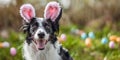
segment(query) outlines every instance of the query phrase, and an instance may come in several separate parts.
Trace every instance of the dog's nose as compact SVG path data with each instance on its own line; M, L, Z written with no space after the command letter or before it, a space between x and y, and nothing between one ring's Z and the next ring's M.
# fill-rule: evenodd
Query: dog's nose
M38 34L39 38L44 38L45 35L44 32L42 32Z

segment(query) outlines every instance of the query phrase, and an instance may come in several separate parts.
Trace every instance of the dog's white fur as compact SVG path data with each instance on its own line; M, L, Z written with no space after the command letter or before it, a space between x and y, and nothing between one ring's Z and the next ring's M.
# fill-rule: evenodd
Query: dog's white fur
M24 42L23 49L23 51L24 55L22 56L24 56L26 60L62 60L59 54L60 53L59 49L60 51L60 47L61 45L57 42L56 41L55 46L52 46L54 45L50 43L52 42L48 42L46 45L45 49L43 50L37 50L37 49L34 44L34 42L32 42L29 46L28 43Z
M48 40L49 38L49 33L48 35L44 29L44 27L43 27L41 22L45 20L42 18L37 18L37 22L38 21L40 27L38 29L35 33L34 38L35 40L39 40L39 35L38 37L39 32L44 32L45 33L45 37L44 40Z
M40 18L40 19L37 19L37 22L39 20L39 26L33 37L35 39L33 40L32 41L29 45L25 40L23 47L23 58L24 56L26 60L62 60L62 58L59 54L60 52L60 48L61 46L57 40L54 44L52 42L51 44L51 40L50 42L49 40L45 46L44 50L38 50L38 48L36 46L35 42L33 41L38 40L39 40L38 33L43 32L45 33L45 36L43 40L48 40L49 34L47 34L45 30L44 30L42 26L42 22L40 22L44 20L44 19ZM48 3L45 9L44 14L45 21L46 20L49 19L53 22L55 22L56 18L59 16L61 9L61 5L60 7L59 3L55 2L52 2ZM35 11L32 5L30 4L25 4L21 6L20 11L21 17L28 23L30 23L31 19L35 17ZM55 12L54 13L49 10L50 7L53 7L50 9L55 8L57 8L55 10L57 11L52 10Z

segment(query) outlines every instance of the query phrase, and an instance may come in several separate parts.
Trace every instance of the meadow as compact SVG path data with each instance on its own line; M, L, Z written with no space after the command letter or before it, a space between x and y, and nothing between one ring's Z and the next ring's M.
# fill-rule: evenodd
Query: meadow
M62 45L63 46L68 49L68 50L70 54L73 58L75 60L120 60L120 18L120 1L118 0L108 0L110 1L104 0L1 0L0 3L0 60L23 60L22 55L22 49L23 43L25 40L26 35L20 29L23 23L22 24L22 19L19 14L20 6L26 3L30 3L31 4L35 7L36 15L38 17L43 17L44 13L44 9L47 3L51 1L55 1L59 2L62 8L63 8L63 12L62 17L60 21L60 30L58 36L58 38L60 38L62 34L64 34L66 38L66 39L61 40L61 39L58 39Z
M72 29L70 25L70 27L60 27L60 31L58 36L59 38L61 34L65 34L66 36L66 40L65 40L61 42L62 46L63 46L68 49L68 50L70 54L74 59L75 60L116 60L120 59L120 42L116 42L115 40L115 44L113 48L110 48L109 46L109 42L112 41L108 38L113 35L115 36L118 36L119 38L119 33L113 32L106 33L109 34L105 36L102 32L94 32L94 38L91 37L90 39L89 32L90 31L83 32L87 34L86 39L82 39L84 38L80 35L76 33L75 34L75 29L78 29L74 27ZM0 60L22 60L22 46L23 42L25 39L25 34L22 33L22 31L18 33L19 32L15 32L14 30L11 30L7 31L2 31L5 32L1 34L0 39L0 44L2 44L4 42L8 42L9 44L9 46L5 47L1 47L0 45ZM13 46L16 50L18 52L14 55L11 55L10 50ZM108 39L108 42L104 43L101 42L101 40L104 36L105 37ZM90 44L89 41L87 45L85 42L88 37L90 40Z

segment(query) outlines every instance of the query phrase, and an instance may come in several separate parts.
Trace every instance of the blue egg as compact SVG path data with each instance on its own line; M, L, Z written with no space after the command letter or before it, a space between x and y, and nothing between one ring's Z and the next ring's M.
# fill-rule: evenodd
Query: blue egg
M71 31L72 34L75 34L76 33L76 29L74 28L72 28Z
M81 37L84 41L87 37L87 34L86 33L82 33L81 36Z
M105 36L103 39L102 37L101 43L104 44L108 43L108 40Z
M95 36L94 32L89 32L88 36L90 36L88 37L94 39L95 37Z

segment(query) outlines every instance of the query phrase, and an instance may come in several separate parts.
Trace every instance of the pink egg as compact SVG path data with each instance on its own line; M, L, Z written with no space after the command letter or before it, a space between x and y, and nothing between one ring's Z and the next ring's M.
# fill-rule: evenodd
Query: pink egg
M4 48L8 48L10 46L9 42L3 42L2 45Z
M1 37L6 38L10 37L9 36L8 31L6 30L2 30L0 33Z
M15 56L17 52L16 50L17 49L13 47L11 48L10 49L10 54L13 56Z
M113 48L112 49L116 46L115 45L114 41L110 41L109 44L109 48Z
M66 40L66 35L65 34L61 34L60 38L63 40Z

